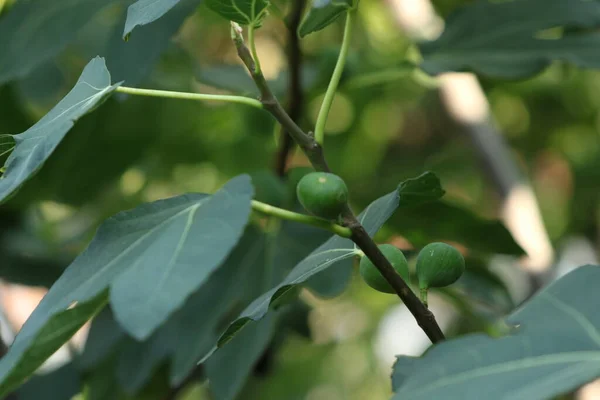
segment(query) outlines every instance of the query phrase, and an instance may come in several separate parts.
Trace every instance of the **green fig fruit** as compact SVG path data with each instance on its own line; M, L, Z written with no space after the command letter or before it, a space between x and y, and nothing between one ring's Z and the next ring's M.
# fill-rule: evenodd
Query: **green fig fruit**
M431 287L445 287L457 281L464 272L465 268L465 262L461 253L454 247L445 243L430 243L421 250L417 258L416 269L420 290L426 290Z
M378 291L385 293L396 293L387 281L381 274L369 258L363 256L360 262L359 271L363 279L369 286ZM378 245L380 250L393 267L406 282L409 278L409 272L407 260L401 250L394 246L389 244Z
M327 219L336 219L344 210L347 204L348 198L348 190L346 185L342 179L338 176L330 173L318 172L313 172L302 177L297 186L297 195L300 202L307 211L315 216Z

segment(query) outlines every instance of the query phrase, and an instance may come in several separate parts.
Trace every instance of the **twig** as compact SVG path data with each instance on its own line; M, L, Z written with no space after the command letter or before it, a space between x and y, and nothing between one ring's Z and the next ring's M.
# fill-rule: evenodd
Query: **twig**
M392 287L413 315L417 322L433 343L444 340L444 336L433 315L421 302L384 256L350 209L348 207L343 215L343 225L351 229L352 234L351 238L372 262ZM311 162L315 169L323 171L330 171L321 146L316 142L314 137L304 132L289 116L282 107L271 91L262 73L255 73L255 64L242 36L242 28L238 25L232 22L232 38L236 46L238 54L250 73L261 94L261 100L264 106L280 123L299 145Z
M323 156L322 147L315 140L313 136L307 134L294 122L281 105L272 92L262 72L256 72L255 63L250 52L243 39L241 27L235 23L232 23L232 39L235 43L238 55L245 65L260 92L261 96L260 101L265 109L270 112L277 121L283 126L305 153L314 167L319 171L330 172L329 168Z
M304 102L304 95L302 87L302 69L303 55L297 31L302 19L302 12L306 4L306 0L296 0L293 3L288 22L288 40L289 44L287 53L289 74L288 85L289 98L287 107L289 116L294 122L298 123L303 114ZM280 138L274 166L277 175L281 177L285 177L289 155L294 145L294 141L291 136L282 128L278 138Z

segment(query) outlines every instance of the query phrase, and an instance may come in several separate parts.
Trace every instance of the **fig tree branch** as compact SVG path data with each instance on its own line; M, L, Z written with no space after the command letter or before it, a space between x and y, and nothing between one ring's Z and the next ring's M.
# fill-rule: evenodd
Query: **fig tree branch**
M434 344L445 339L444 335L436 321L432 312L427 309L380 251L378 247L355 216L348 206L343 215L344 226L351 230L351 238L373 263L407 307L414 317L419 325ZM244 63L261 94L261 101L264 106L292 137L304 152L316 170L330 172L322 147L315 139L313 135L304 132L288 115L270 89L265 78L261 72L256 72L255 63L250 52L243 39L241 26L232 22L232 38L240 58Z

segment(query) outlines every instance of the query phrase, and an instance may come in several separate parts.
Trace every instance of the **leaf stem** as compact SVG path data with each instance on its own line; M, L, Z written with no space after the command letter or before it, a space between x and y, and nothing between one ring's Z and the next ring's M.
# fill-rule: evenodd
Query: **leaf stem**
M126 94L153 97L154 97L189 100L198 101L218 101L242 104L258 108L263 108L262 104L259 100L244 96L224 95L216 95L169 91L149 89L143 89L119 86L115 91Z
M250 44L250 48L251 50L252 56L255 62L255 73L262 73L261 65L260 62L256 48L255 39L255 26L251 23L248 28L248 40Z
M304 214L302 214L279 208L268 204L253 200L252 203L252 209L263 214L275 217L282 219L305 224L328 230L341 237L350 238L352 234L351 230L347 228L324 219L319 218Z
M331 78L319 112L315 128L315 140L321 145L323 145L326 124L341 77L344 70L350 44L356 8L348 9L345 25L343 40L340 52L333 74Z

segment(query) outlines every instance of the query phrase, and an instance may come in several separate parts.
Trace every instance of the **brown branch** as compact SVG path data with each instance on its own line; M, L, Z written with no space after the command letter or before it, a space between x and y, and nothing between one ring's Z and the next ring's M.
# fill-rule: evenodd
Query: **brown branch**
M351 229L352 233L351 238L372 262L388 282L413 315L417 322L433 343L442 342L445 338L431 311L426 308L381 252L378 247L348 207L343 216L344 225ZM321 146L316 142L313 136L304 132L290 117L282 107L271 91L262 73L256 71L254 61L249 50L245 44L242 35L242 31L238 24L232 24L232 38L236 46L238 54L248 69L261 94L261 100L265 107L292 137L309 159L316 170L330 172Z
M304 103L304 93L301 85L302 79L302 66L303 56L297 31L302 19L302 14L307 0L297 0L293 2L288 21L288 47L287 54L289 75L288 82L288 91L289 95L288 106L288 113L292 120L297 123L302 116ZM294 140L282 127L279 135L280 139L275 161L274 168L278 176L284 177L286 173L286 168L289 156L294 146Z

